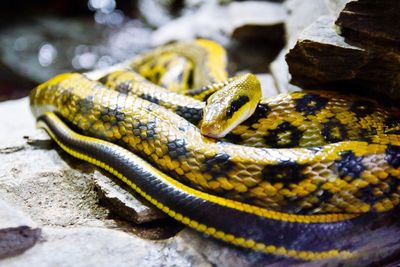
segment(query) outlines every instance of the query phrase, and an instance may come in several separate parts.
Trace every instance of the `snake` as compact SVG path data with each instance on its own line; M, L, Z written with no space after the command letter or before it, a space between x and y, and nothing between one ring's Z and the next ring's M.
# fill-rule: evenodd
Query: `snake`
M103 168L120 179L158 208L176 220L198 231L233 245L280 257L304 261L338 260L361 264L367 255L377 257L370 240L380 232L376 225L395 215L400 201L400 143L398 109L380 106L375 100L331 91L303 91L260 100L254 105L247 105L251 100L246 98L250 87L259 87L253 75L244 75L233 78L227 78L225 53L222 47L209 40L198 40L190 42L180 42L155 49L136 58L127 69L115 71L98 80L92 80L83 74L75 73L60 74L33 89L30 95L31 111L37 119L37 126L45 129L60 147L73 156ZM183 82L174 82L175 91L168 91L156 85L168 71L152 77L147 74L165 54L167 59L176 54L185 59L181 72L191 71L190 86L176 86ZM219 127L201 126L202 121L214 110L205 111L208 105L213 106L213 96L220 92L228 107L208 117L225 120L234 116L242 118L243 122L228 126L230 133ZM227 137L215 138L202 134L202 130L213 132L215 127ZM238 87L238 91L232 96L225 93ZM187 93L183 96L177 93L178 87ZM247 110L252 106L253 114ZM392 226L385 227L394 231Z

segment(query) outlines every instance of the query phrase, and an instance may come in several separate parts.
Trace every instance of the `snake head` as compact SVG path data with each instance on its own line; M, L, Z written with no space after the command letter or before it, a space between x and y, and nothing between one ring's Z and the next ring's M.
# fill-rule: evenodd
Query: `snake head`
M203 135L215 138L221 138L228 134L231 130L251 116L254 112L261 98L261 86L256 76L252 74L243 74L209 97L206 105L203 111L203 119L200 126L201 132Z

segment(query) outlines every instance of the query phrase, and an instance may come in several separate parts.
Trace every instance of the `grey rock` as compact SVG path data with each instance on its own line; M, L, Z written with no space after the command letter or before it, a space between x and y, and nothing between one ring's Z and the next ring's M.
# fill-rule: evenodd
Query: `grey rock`
M35 244L39 239L41 234L41 230L37 228L33 229L27 226L18 226L20 227L8 228L4 228L0 229L0 260L9 257L17 255L21 253L35 245Z
M330 13L335 17L337 17L339 14L344 8L347 3L351 1L352 0L325 0L327 5L330 10Z
M94 181L96 187L101 201L106 204L109 209L120 217L129 222L132 222L138 224L165 218L165 214L155 208L131 189L121 183L117 183L117 181L108 174L96 170L93 175Z
M195 251L190 252L178 250L170 245L170 241L158 241L144 240L128 233L113 229L106 229L94 227L82 227L63 228L49 227L43 228L43 235L44 241L27 251L22 256L5 259L0 263L11 267L16 266L23 267L36 266L40 267L55 266L76 266L80 267L87 266L130 266L194 266L211 266L211 264L207 263L199 252Z
M260 82L262 91L262 98L265 98L274 96L278 94L278 91L274 82L272 75L267 73L259 73L261 74L256 74L257 77Z
M291 0L287 0L284 4L290 14L287 19L285 24L286 34L288 42L288 47L292 48L296 42L302 31L306 28L317 19L321 16L326 15L330 15L336 17L346 4L350 0L317 0L311 1Z
M229 35L236 39L243 40L267 40L271 42L283 42L284 34L284 23L287 17L286 9L280 4L268 2L261 2L249 1L247 2L233 2L228 6L228 10L230 21L230 30Z
M285 48L281 50L281 51L275 59L271 63L269 67L274 83L276 87L277 93L287 93L301 90L301 88L290 83L290 75L288 66L285 57L288 51L287 48Z
M227 33L230 29L230 25L228 17L228 10L226 6L221 6L215 1L209 1L200 6L195 12L188 13L168 23L154 31L151 42L152 46L159 46L173 41L188 40L194 39L199 37L212 39L224 45L229 44L229 40Z
M327 1L323 0L306 1L298 0L289 0L285 2L285 6L290 14L285 24L287 41L288 41L288 47L290 48L296 43L297 39L303 30L316 20L319 16L330 14L330 10L327 5Z
M25 226L36 227L37 225L28 215L11 203L9 203L4 200L0 199L0 229L9 228L15 228L19 226Z
M285 21L286 46L281 51L275 59L270 63L270 70L279 92L284 93L299 90L300 88L290 83L290 75L288 66L285 60L285 56L296 43L300 35L303 31L306 28L322 15L329 15L338 14L348 0L316 0L312 1L292 0L286 0L283 6L287 9L288 15Z
M233 2L226 5L221 5L216 1L207 1L194 12L188 13L181 17L170 22L156 30L153 34L152 45L157 46L173 41L193 39L199 37L212 39L224 45L228 45L231 37L242 39L254 38L259 39L277 40L281 41L283 36L283 23L286 18L286 11L281 4L266 2L257 2L253 1L245 2Z
M138 3L138 8L141 16L145 21L147 23L153 27L159 27L167 23L173 19L168 9L168 5L169 4L165 3L169 1L151 0L139 0Z
M35 127L35 123L33 117L30 112L29 107L29 102L28 98L22 98L24 99L2 102L0 105L0 114L4 114L0 117L1 125L4 130L0 131L0 148L19 147L24 146L26 142L23 137L24 136L30 135L36 132Z

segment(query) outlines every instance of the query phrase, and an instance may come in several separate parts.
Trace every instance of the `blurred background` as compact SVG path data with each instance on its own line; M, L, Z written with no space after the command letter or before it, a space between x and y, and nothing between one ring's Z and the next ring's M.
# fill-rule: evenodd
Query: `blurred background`
M19 98L27 95L32 87L61 72L74 71L84 72L109 66L133 57L137 54L157 46L179 40L185 40L200 37L213 39L227 48L229 55L229 72L234 73L242 70L266 75L266 80L271 80L269 76L269 65L276 57L285 45L285 35L284 24L288 11L281 1L175 0L84 0L32 1L15 0L0 2L0 14L1 18L0 29L0 101Z

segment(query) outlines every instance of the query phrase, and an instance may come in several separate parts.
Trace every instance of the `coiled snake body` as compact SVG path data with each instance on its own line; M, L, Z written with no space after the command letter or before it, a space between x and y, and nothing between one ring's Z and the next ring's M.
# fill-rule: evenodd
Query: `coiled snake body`
M164 92L154 93L154 86L127 70L119 70L100 79L104 84L91 80L80 74L62 74L35 88L30 95L32 111L38 119L38 125L46 129L56 142L70 154L104 168L121 179L159 208L174 218L195 229L232 244L268 253L302 260L353 259L369 250L373 226L395 212L400 200L400 138L396 111L388 112L373 101L354 96L346 96L331 92L300 92L261 101L250 118L236 127L226 138L237 141L240 145L205 137L196 126L200 121L205 103L194 99L182 102L185 96L163 100ZM202 77L207 82L220 82L226 78L218 66L215 72L192 70L194 77ZM222 54L217 45L203 41L188 44L197 51L201 51L211 58L215 48L220 59ZM190 56L197 58L196 54L184 49L183 55L191 64L188 68L206 65L214 67L219 58L197 64ZM140 58L132 65L142 66L151 60L150 53ZM204 87L195 94L214 90L230 83L220 83L215 86ZM177 52L176 45L166 47L168 53ZM59 117L85 136L73 132ZM192 79L198 88L204 85L200 80ZM140 91L134 95L125 92L136 88ZM159 49L152 53L158 55L164 51ZM166 108L156 105L163 101Z

